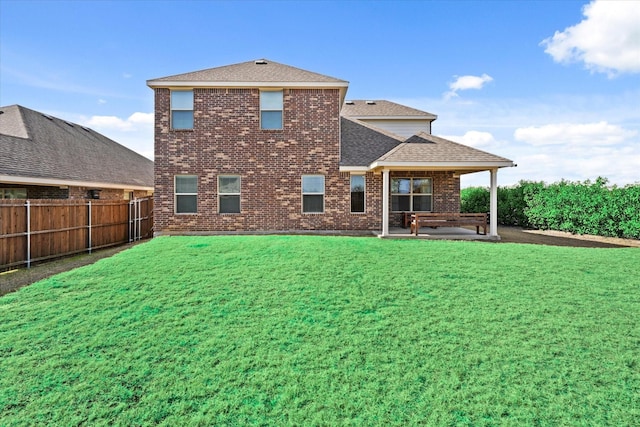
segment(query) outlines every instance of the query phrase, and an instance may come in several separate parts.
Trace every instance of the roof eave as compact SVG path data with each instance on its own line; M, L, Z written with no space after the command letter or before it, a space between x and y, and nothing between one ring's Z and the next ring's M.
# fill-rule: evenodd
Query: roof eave
M90 187L95 188L139 190L150 191L154 190L154 186L147 186L138 184L124 183L109 183L93 181L87 181L64 179L21 176L4 175L0 175L0 182L9 184L28 185L57 186Z
M340 166L339 168L339 172L367 172L371 169L367 166Z
M427 120L434 121L437 119L437 115L417 115L413 116L403 115L402 116L386 115L368 116L362 115L344 115L347 117L356 119L361 120L402 120Z
M348 82L295 82L287 81L277 82L259 81L253 82L231 81L227 82L217 81L181 81L149 80L146 85L152 88L260 88L264 87L283 88L348 88Z
M374 161L369 167L370 170L384 169L395 170L456 170L479 171L484 171L499 168L511 167L516 166L512 161L506 160L505 161L477 162L472 161L466 162L404 162L382 161Z

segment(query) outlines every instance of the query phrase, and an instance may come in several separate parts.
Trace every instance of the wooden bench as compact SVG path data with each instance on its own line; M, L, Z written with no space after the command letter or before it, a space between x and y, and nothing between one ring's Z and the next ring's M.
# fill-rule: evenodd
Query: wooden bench
M452 227L475 226L477 234L480 234L480 227L484 228L482 234L486 235L488 226L486 213L415 213L410 216L411 220L410 225L410 234L419 235L419 227L430 227L434 228L441 227Z

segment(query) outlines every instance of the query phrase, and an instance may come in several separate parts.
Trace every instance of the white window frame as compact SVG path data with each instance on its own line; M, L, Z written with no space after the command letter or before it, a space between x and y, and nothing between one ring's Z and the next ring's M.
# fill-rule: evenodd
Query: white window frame
M174 214L179 215L194 215L198 213L198 191L197 193L198 185L198 175L184 174L178 174L174 176ZM177 184L178 177L194 177L196 180L196 193L191 193L184 192L182 193L178 193ZM178 196L196 196L196 207L195 212L178 212Z
M218 183L218 213L223 215L236 214L241 213L241 198L242 180L241 175L219 175L217 185ZM221 196L238 196L238 204L239 208L238 212L221 212ZM235 192L231 193L223 192L222 191L220 183L221 178L238 178L238 186L240 189L240 191L236 193Z
M409 196L410 204L408 212L416 212L413 205L414 203L414 196L430 196L430 209L425 211L416 211L419 212L433 212L433 179L430 177L392 177L390 181L390 196L391 208L393 208L393 196ZM410 180L410 189L409 193L392 193L393 185L393 180L403 180ZM414 193L413 190L414 186L413 185L414 178L416 180L429 180L431 192L429 193ZM406 212L403 210L391 210L391 212Z
M318 174L309 174L305 175L302 175L301 182L301 209L303 214L324 214L325 210L325 204L326 196L325 198L326 186L326 179L324 175ZM321 194L322 198L322 211L318 212L319 211L306 212L304 209L304 200L305 196L316 196ZM322 177L322 192L317 192L305 191L305 187L304 182L306 177Z
M171 130L193 130L195 122L194 111L194 93L193 88L189 90L171 90L170 97L170 102L171 106L170 108L170 112ZM191 111L191 127L182 127L176 128L174 121L174 111ZM178 106L174 105L174 93L191 93L191 97L190 108L186 108L182 106Z
M277 90L260 90L260 130L282 130L284 123L284 91L281 89ZM263 93L280 93L281 97L280 102L281 100L280 108L277 109L273 108L268 108L264 107L262 97ZM265 128L263 121L263 112L280 112L280 127L276 128Z
M351 174L350 177L350 212L356 214L361 214L366 213L366 174ZM363 181L363 190L362 188L363 196L363 211L353 211L353 199L352 201L353 193L353 184L352 179L355 177L361 177Z

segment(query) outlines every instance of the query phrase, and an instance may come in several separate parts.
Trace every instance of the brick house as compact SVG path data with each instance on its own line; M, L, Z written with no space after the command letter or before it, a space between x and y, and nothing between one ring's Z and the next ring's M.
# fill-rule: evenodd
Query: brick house
M482 171L491 171L492 223L496 219L497 169L514 165L510 160L431 135L431 124L437 117L433 114L386 101L344 101L349 82L267 60L252 61L150 80L146 84L155 91L155 228L157 234L220 233L229 232L312 232L389 234L389 227L399 225L404 211L460 212L460 174ZM491 233L495 235L496 226L492 224Z
M0 199L16 198L21 199L127 199L145 197L153 192L153 162L89 128L17 105L0 107L0 194Z

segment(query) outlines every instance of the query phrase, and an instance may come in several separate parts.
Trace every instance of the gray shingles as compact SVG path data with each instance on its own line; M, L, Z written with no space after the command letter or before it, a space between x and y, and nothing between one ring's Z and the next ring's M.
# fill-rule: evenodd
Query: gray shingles
M346 81L272 61L267 59L259 60L260 61L265 61L265 64L256 64L256 61L251 61L181 74L148 80L147 84L151 86L160 85L164 82L241 82L249 83L264 82L282 82L335 83L339 86L347 85Z
M364 100L348 100L343 106L341 112L343 116L356 118L377 117L406 117L425 118L434 120L438 117L433 114L389 101L385 100L373 100L373 104L369 104Z
M341 134L342 138L340 166L369 166L376 161L381 162L406 163L409 169L412 164L423 163L445 163L492 162L496 163L511 162L510 160L499 156L423 132L406 139L354 119L342 117L341 122Z
M403 142L402 138L354 119L343 117L341 119L341 157L340 166L367 166L390 150Z
M414 135L405 142L376 159L381 162L391 162L410 163L423 162L427 163L431 162L436 163L444 162L453 163L458 162L462 163L473 162L512 162L508 159L480 150L439 137L422 132L417 135Z
M154 182L153 162L108 138L90 129L53 117L47 118L42 113L17 105L0 108L5 113L0 116L22 121L22 123L0 121L0 167L0 174L37 178L70 180L152 187ZM23 127L26 131L26 137L18 137L14 129Z

